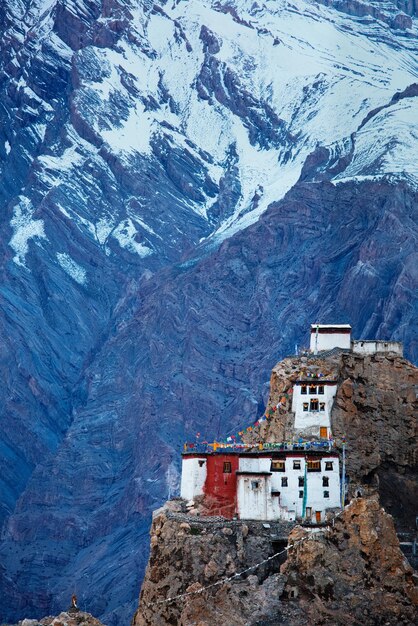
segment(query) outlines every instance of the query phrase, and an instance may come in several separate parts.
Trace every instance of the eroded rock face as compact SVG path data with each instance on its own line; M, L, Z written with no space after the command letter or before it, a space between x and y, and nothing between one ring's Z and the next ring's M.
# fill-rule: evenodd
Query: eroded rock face
M260 522L229 523L216 518L202 520L172 515L172 502L156 514L151 531L151 555L141 594L139 607L133 619L133 626L218 626L223 623L238 626L258 626L262 624L285 624L289 626L319 625L332 626L347 624L405 626L413 623L418 601L418 590L414 584L413 571L401 553L392 517L383 510L375 497L354 499L328 528L314 533L297 526L290 532L288 557L278 571L280 562L274 560L239 577L226 579L271 555L271 538Z
M350 478L350 494L355 495L357 485L379 491L382 503L395 518L398 528L402 530L413 530L415 526L416 504L418 500L417 469L417 417L418 405L416 393L418 382L418 369L406 360L393 355L378 355L362 357L352 354L343 355L340 373L341 384L338 389L332 413L332 431L337 438L347 435L347 472Z
M343 438L347 440L346 469L348 480L348 497L365 493L379 493L382 503L394 517L398 530L412 532L415 528L416 504L418 497L417 470L417 416L418 404L416 392L418 384L418 368L404 359L393 354L378 354L367 356L347 353L321 357L287 358L277 364L272 371L267 409L268 420L245 437L245 441L290 441L294 436L291 389L301 370L314 372L318 370L338 380L338 387L331 414L331 430L341 452Z
M183 515L179 512L180 506L176 503L168 502L163 509L156 512L151 531L151 553L141 593L140 605L133 621L134 626L157 626L165 624L174 624L181 626L196 624L207 626L223 623L243 626L251 620L264 618L278 607L280 594L284 587L284 578L278 573L281 560L277 558L253 569L251 567L275 553L271 535L277 532L285 540L292 525L284 523L271 524L266 528L259 522L226 521L221 518L201 518ZM172 598L185 593L190 594L166 603L166 598ZM250 568L244 577L233 577L237 573ZM233 578L221 584L218 583L229 577ZM202 591L209 586L208 591Z
M396 626L413 624L418 602L418 590L414 584L413 571L406 561L400 549L392 517L384 512L375 498L360 498L352 501L324 535L310 535L296 528L289 536L289 542L299 542L289 553L289 557L280 572L287 577L284 598L296 597L298 606L307 615L308 623L333 626L340 624L384 624Z
M26 618L18 622L15 626L104 626L104 624L90 614L79 610L70 609L65 611L54 617L49 616L38 620L36 619L30 619Z

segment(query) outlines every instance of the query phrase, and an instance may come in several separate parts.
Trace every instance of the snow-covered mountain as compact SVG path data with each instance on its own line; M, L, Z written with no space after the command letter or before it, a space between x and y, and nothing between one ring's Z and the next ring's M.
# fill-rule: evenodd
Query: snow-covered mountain
M180 443L197 429L213 436L258 416L263 406L262 387L275 360L305 339L306 324L315 319L352 322L357 337L370 335L405 340L407 354L416 360L417 212L418 27L415 1L303 0L232 1L176 0L154 4L148 0L9 0L1 28L0 111L1 352L0 521L4 524L0 554L3 594L1 617L11 620L31 612L40 616L59 609L75 587L86 608L110 624L125 624L132 613L144 564L150 510L176 488Z

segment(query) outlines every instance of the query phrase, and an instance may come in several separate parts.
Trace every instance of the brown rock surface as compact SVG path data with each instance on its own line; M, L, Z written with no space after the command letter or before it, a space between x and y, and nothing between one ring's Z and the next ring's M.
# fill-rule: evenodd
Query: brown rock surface
M350 479L349 495L355 494L357 488L378 491L383 505L394 517L399 530L414 530L418 498L417 465L417 420L418 404L416 393L418 386L418 368L399 356L378 354L365 357L353 354L345 354L342 358L342 366L340 371L341 383L337 392L332 413L332 429L337 441L345 433L347 440L347 473Z
M310 624L319 624L330 626L358 624L368 625L383 624L392 626L411 625L415 623L418 600L418 590L414 583L413 570L406 561L399 547L392 517L383 511L375 497L354 499L325 534L311 537L306 533L301 535L293 531L289 537L289 541L307 538L289 551L288 559L280 571L287 576L284 597L289 598L296 594L299 607L306 615Z
M90 614L82 611L75 611L70 609L68 612L62 612L56 617L51 616L45 617L39 620L35 619L25 619L19 622L16 626L104 626L101 622Z
M164 508L158 511L154 517L151 533L151 553L145 579L141 590L140 605L133 621L133 626L161 626L168 624L183 626L194 624L202 626L221 624L238 626L250 623L253 618L261 619L267 617L278 608L285 580L278 572L283 559L277 558L247 572L244 579L237 577L233 580L224 580L255 565L275 553L272 542L271 534L281 534L285 546L288 533L292 526L285 523L264 525L259 522L229 522L220 518L193 518L177 513ZM169 598L191 592L196 592L171 602L165 602Z

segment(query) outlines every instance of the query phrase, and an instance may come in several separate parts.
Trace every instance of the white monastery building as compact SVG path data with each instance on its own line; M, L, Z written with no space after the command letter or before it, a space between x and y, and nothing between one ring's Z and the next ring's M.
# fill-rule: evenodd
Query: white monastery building
M343 452L342 476L340 476L340 457L333 444L331 426L331 413L338 386L338 381L315 370L308 372L302 367L303 375L293 383L291 411L294 417L293 427L294 437L292 443L227 444L185 444L182 463L181 498L190 501L199 496L204 496L208 515L220 515L227 518L262 520L294 520L301 517L305 522L320 523L325 521L327 512L341 507L344 503L342 484L345 472ZM350 324L330 325L311 324L310 347L313 355L326 351L337 349L365 355L381 352L391 352L402 356L402 343L379 341L352 341Z

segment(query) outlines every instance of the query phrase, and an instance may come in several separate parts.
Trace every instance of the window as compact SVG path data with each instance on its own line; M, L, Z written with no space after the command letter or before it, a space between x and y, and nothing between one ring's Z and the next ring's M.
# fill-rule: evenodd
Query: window
M204 460L200 460L198 461L199 467L203 467L203 466L205 462Z
M303 495L304 493L302 489L300 492L299 490L299 498L303 498Z
M317 393L317 389L316 385L310 385L309 388L309 394L311 395L315 395Z
M293 463L293 469L301 469L301 461L299 460L294 460Z
M304 485L304 479L303 477L299 477L298 480L298 485L299 487L303 487Z
M224 462L223 465L223 473L231 473L232 470L231 466L231 462Z
M271 471L285 471L285 461L283 460L273 460L271 463Z
M320 402L319 406L319 410L321 411L325 411L325 402Z
M306 395L307 393L307 385L305 384L303 385L301 385L301 394Z
M303 405L303 411L307 412L309 408L309 404L308 402L304 402Z
M324 476L323 478L322 476L322 483L323 487L328 487L329 485L329 478Z
M319 385L318 388L318 393L319 395L323 395L324 393L324 385Z
M306 507L306 518L309 519L312 517L312 508L310 507Z
M329 491L324 491L323 494L324 498L329 498Z
M281 480L281 486L283 487L287 487L288 485L288 479L287 477L283 477Z
M320 460L308 460L307 463L307 471L310 472L320 472L321 470L321 464Z
M325 464L325 470L328 471L332 471L333 469L333 462L331 461L326 461Z
M253 481L255 480L251 481L251 487L254 491L255 490L259 488L259 483L260 485L259 481Z
M311 399L310 402L310 411L318 411L319 405L318 399Z

